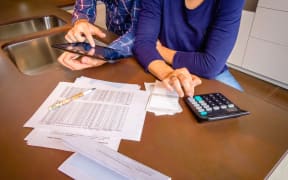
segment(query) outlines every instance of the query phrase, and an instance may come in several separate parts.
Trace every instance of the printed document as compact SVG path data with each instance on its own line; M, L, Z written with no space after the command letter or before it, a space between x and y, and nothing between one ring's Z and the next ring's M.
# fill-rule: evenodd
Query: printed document
M77 153L73 155L62 164L58 169L75 179L93 179L97 178L102 179L133 179L154 180L171 179L171 178L153 169L107 147L103 145L97 143L93 143L88 139L80 137L71 138L63 139L69 148L73 149Z
M72 151L72 150L65 146L62 139L66 137L77 136L82 136L78 134L67 133L60 131L54 131L50 129L38 128L34 128L25 138L25 140L28 145L40 147L49 148L67 151ZM90 78L88 77L82 76L75 79L74 84L85 87L91 86L95 87L95 86L108 89L114 88L132 90L140 90L140 85L136 84L119 83L115 82L105 81L97 79ZM121 138L122 137L100 136L84 136L94 141L105 145L108 147L117 151L120 144Z
M101 86L103 88L116 88L120 89L135 90L140 90L140 85L136 84L122 83L106 81L97 79L90 78L88 77L82 76L75 79L74 84L86 86Z
M126 90L114 88L102 88L101 86L85 87L84 86L66 82L60 82L58 85L41 106L25 124L24 127L39 128L44 128L60 132L91 136L116 136L125 139L139 141L141 137L143 125L144 123L146 112L145 110L149 95L147 92L138 90ZM91 94L82 97L54 110L49 110L49 106L57 101L62 100L90 88L97 88Z
M57 132L46 129L45 129L38 128L34 129L26 136L24 140L26 141L28 145L42 147L61 150L66 151L73 151L64 144L63 139L69 137L73 137L82 136L80 135L71 134L69 133ZM99 143L105 145L110 148L117 151L119 147L121 139L122 138L116 137L111 137L107 136L107 137L92 136L92 137L88 136L84 136L84 137L90 139L92 143L93 142Z
M104 167L92 160L78 153L75 153L69 157L58 169L65 174L76 180L93 180L97 179L102 180L127 180L127 178L125 178L119 174L109 169Z

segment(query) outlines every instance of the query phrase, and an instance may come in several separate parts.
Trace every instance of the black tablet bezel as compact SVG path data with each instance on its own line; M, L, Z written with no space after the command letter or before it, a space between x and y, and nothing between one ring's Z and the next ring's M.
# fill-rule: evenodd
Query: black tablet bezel
M54 48L66 51L84 56L86 56L94 58L103 60L108 62L113 63L125 57L121 51L107 47L102 46L98 45L95 45L95 47L92 47L89 43L83 42L77 42L75 43L61 43L50 45ZM95 48L95 52L94 55L90 55L89 52L89 51L91 48ZM110 53L107 54L113 54L113 56L109 56L104 54L105 51ZM89 50L83 47L85 46L89 47ZM81 52L79 48L74 48L76 47L80 47L81 48Z

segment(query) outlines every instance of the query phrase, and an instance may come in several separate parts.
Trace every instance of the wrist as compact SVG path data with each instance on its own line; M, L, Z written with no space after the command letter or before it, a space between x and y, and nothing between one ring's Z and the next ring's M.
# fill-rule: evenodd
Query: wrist
M89 23L88 19L79 19L75 21L73 25L76 25L83 22L88 23Z
M166 78L172 71L173 73L173 68L172 68L162 60L156 60L152 61L148 66L148 69L150 73L151 73L155 76L160 80L162 80Z
M157 45L157 48L156 48L161 56L164 58L165 62L171 65L173 64L173 60L176 53L176 51L172 49L170 49L166 47L161 45Z

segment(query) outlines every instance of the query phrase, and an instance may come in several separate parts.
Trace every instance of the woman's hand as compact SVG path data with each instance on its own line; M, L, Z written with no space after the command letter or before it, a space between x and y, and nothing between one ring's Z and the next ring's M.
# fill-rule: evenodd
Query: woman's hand
M107 35L104 33L98 28L92 24L87 21L89 20L84 19L80 19L75 22L73 27L69 30L65 37L65 38L69 43L78 42L83 42L87 40L92 47L96 46L93 38L92 35L95 35L101 38L103 38Z
M180 97L189 96L193 96L195 87L201 84L202 82L200 78L194 75L190 74L188 70L185 68L179 68L181 69L177 69L167 75L162 81L164 83L165 87L172 91L173 90L175 90Z
M188 70L186 68L174 69L163 61L164 60L155 60L149 64L148 69L151 73L159 79L162 80L166 88L172 91L175 90L179 96L180 97L189 96L193 96L195 87L201 84L202 82L200 78L194 75L190 74Z

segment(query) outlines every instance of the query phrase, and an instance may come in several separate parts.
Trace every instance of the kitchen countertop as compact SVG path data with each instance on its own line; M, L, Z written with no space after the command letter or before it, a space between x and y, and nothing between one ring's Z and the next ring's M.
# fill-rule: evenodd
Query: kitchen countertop
M20 0L16 0L14 1L6 1L2 3L1 2L0 13L0 24L2 24L21 19L29 18L32 16L39 16L39 15L55 13L58 14L58 13L62 14L59 8L57 7L62 7L69 6L73 5L73 1L65 0L50 0L46 1L36 0L26 0L22 1ZM66 20L71 21L71 18Z

